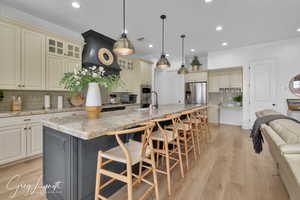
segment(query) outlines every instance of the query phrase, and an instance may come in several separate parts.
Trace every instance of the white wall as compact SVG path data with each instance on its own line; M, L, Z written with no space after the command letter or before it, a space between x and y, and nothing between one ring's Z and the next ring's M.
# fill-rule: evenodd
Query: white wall
M237 66L243 66L244 99L243 118L243 128L250 128L249 119L249 108L248 104L249 100L249 71L248 67L252 62L269 59L275 59L277 64L277 70L278 104L277 108L279 112L287 113L286 98L296 98L296 96L291 93L288 87L290 79L294 77L296 74L300 74L300 38L292 38L294 39L285 40L269 43L228 50L213 52L208 53L208 69L212 69L225 68Z
M70 30L63 27L47 21L24 12L11 7L6 6L2 3L0 3L0 16L6 17L12 19L31 25L47 31L67 37L74 40L78 40L82 41L84 39L81 37L81 33Z

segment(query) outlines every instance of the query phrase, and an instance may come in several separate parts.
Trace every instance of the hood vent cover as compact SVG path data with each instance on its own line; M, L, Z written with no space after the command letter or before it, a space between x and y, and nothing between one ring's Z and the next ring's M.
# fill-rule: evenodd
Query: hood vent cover
M89 31L82 33L85 43L83 50L82 57L82 63L83 67L88 68L94 66L103 66L106 72L105 75L113 75L111 74L119 75L119 74L121 70L119 66L117 61L117 57L113 52L113 46L115 42L116 41L112 39L93 30L89 30ZM104 56L99 56L99 50L101 49L100 53L101 52L107 52L102 55ZM101 57L104 59L107 59L107 62L101 62L101 59L98 58Z

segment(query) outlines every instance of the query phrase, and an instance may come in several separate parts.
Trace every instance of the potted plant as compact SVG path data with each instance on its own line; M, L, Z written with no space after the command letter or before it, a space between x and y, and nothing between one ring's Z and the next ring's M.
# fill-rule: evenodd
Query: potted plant
M242 95L238 95L238 96L233 97L233 101L236 102L237 105L241 106L242 104L242 97L243 99Z
M72 96L73 95L83 94L82 93L87 90L86 101L86 110L90 119L94 119L99 117L100 112L102 108L101 96L99 86L100 85L106 88L111 89L118 85L119 80L119 76L115 75L111 75L105 76L105 71L103 67L98 67L94 66L89 69L81 68L83 69L77 70L75 68L74 72L69 72L65 73L63 79L61 80L61 84L64 85L64 88L70 91Z

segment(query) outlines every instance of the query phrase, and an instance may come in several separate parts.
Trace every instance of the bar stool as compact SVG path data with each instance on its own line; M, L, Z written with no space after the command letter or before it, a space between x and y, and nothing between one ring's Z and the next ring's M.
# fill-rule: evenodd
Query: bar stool
M175 123L174 119L178 116L169 116L164 118L152 120L152 122L155 122L157 126L158 130L153 132L151 136L152 141L155 142L156 140L156 146L154 147L154 151L157 155L157 165L159 161L159 156L160 156L165 159L166 163L166 169L156 169L158 173L159 173L163 174L167 176L168 191L168 195L171 195L171 170L173 170L179 163L181 172L181 176L184 177L184 174L182 158L180 144L180 140L179 135L177 129L169 130L167 130L164 126L165 124L171 120L173 124ZM174 165L171 165L170 161L174 161ZM160 148L160 144L163 143L163 148ZM172 148L170 148L170 145L172 145ZM175 157L177 153L178 157Z
M101 190L109 185L116 180L123 182L127 184L128 196L128 200L133 200L133 186L139 183L144 182L151 186L139 199L144 199L154 188L155 192L156 200L159 200L159 197L156 171L155 160L152 141L150 136L155 125L153 122L149 122L140 125L140 127L125 130L117 131L113 131L106 134L109 135L114 135L119 145L105 152L99 151L98 156L96 178L96 183L95 200L110 200L100 194ZM120 174L113 172L108 169L104 169L104 166L114 161L119 162L126 164L126 169L122 172ZM129 134L138 132L143 132L142 138L142 142L131 140L128 143L124 144L119 135ZM139 174L137 175L132 172L132 166L139 163ZM104 184L101 183L101 176L103 175L112 178ZM153 182L146 180L145 177L152 172L153 176ZM143 173L142 168L146 168L145 169ZM104 163L103 159L107 159ZM148 165L143 164L147 163Z
M190 125L194 134L195 139L196 138L198 150L198 154L200 155L201 151L201 120L200 120L196 117L198 109L197 107L196 109L192 109L184 112L182 114L186 116L186 119L183 120L183 123L188 124Z
M202 106L198 108L196 108L195 113L195 117L200 120L201 124L200 122L200 129L204 138L204 141L207 142L210 138L209 128L208 121L208 106Z
M197 155L196 151L195 144L194 132L190 124L186 124L181 120L181 116L184 115L189 114L189 111L185 111L180 114L177 114L173 115L173 120L172 118L173 124L165 127L165 129L170 130L177 130L179 137L180 140L184 147L184 151L181 154L185 156L187 169L189 169L189 154L192 150L194 152L194 156L196 160L197 159Z

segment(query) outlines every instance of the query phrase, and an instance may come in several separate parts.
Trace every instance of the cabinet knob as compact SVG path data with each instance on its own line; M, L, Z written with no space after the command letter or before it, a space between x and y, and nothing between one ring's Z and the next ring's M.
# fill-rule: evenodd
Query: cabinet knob
M25 130L27 130L26 126L24 129Z

